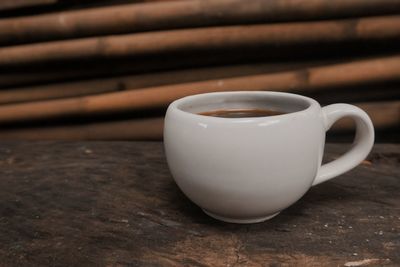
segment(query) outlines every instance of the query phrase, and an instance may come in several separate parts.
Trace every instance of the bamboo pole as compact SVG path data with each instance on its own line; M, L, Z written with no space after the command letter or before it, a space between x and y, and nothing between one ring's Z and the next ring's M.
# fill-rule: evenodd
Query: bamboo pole
M16 129L0 129L0 139L3 140L161 140L163 131L163 117L156 118L147 118L134 120L130 120L107 122L100 122L81 125L56 126L48 127L39 127ZM376 129L381 129L393 127L398 127L400 124L400 101L389 101L387 102L357 103L355 104L368 113L371 118ZM339 121L332 126L332 131L348 131L354 129L353 121L344 119Z
M400 15L394 16L364 18L347 20L287 23L264 25L234 26L167 31L91 38L24 45L0 48L0 66L10 66L14 65L55 62L69 60L95 59L99 58L104 59L116 57L154 55L181 52L221 49L219 50L234 49L243 49L263 46L274 48L279 46L324 43L389 39L400 37Z
M92 73L91 69L83 71L80 69L76 69L72 70L53 70L34 72L21 71L9 73L0 73L0 91L4 89L2 88L18 87L41 83L50 83L60 81L67 81L71 79L83 77L91 77Z
M241 64L246 65L260 64L260 62L268 62L264 64L271 64L271 69L283 70L287 69L291 69L295 66L306 66L310 61L310 66L328 64L349 60L349 56L345 57L323 57L318 56L318 52L314 52L315 57L310 58L310 52L306 51L302 52L287 51L278 55L258 50L249 50L238 53L235 51L223 51L216 56L212 53L196 53L177 58L171 55L153 57L142 59L138 62L126 57L115 60L109 60L105 65L103 60L92 62L87 64L80 62L78 67L76 63L70 64L65 64L54 66L50 65L38 66L27 66L23 68L12 69L12 68L0 69L0 89L12 88L26 86L92 79L97 79L100 77L112 77L126 75L136 75L150 73L156 73L184 69L191 69L218 66L237 65ZM360 56L350 56L354 59Z
M0 88L3 89L42 84L57 83L61 83L71 81L94 79L101 77L109 77L127 75L136 75L148 73L156 73L166 71L181 69L190 69L214 66L218 66L238 64L254 64L254 62L261 62L260 55L253 53L248 54L232 55L219 54L217 58L212 54L204 55L187 56L178 60L174 58L157 58L141 60L140 63L132 63L132 60L125 59L114 61L107 61L107 65L102 62L94 62L84 65L80 64L78 67L74 64L55 67L53 66L45 66L41 69L34 66L30 66L26 68L9 69L5 72L0 73ZM287 64L291 66L292 62L271 62L271 65ZM328 59L327 62L333 62L334 60ZM318 60L322 62L325 60Z
M94 62L87 64L80 62L78 67L76 64L69 65L53 66L42 66L42 68L37 68L36 66L13 70L9 68L0 74L0 88L15 87L26 85L49 83L72 80L97 78L100 77L107 77L128 74L150 72L156 72L156 71L199 66L208 66L212 64L223 62L227 63L240 61L249 57L245 55L241 55L227 58L221 55L217 58L211 56L198 58L194 57L187 57L177 60L154 58L143 60L138 64L132 64L132 60L125 59L114 61L107 61L107 65L102 62Z
M268 63L248 64L190 69L132 75L100 79L95 79L83 81L58 83L46 85L33 86L0 90L0 104L7 104L60 98L73 97L126 90L171 84L175 84L206 80L258 74L275 72L330 63L332 61L314 61L287 63Z
M163 57L150 57L133 63L132 59L126 57L116 60L109 60L106 64L101 60L93 62L84 62L80 61L79 65L74 64L61 64L54 66L50 65L34 66L27 66L23 68L7 68L0 72L0 88L15 87L26 85L41 84L71 81L71 80L94 79L100 77L109 77L121 75L166 71L176 69L202 67L206 66L236 64L246 62L257 62L266 57L252 51L249 53L233 54L219 53L218 58L211 54L205 54L187 55L177 60L176 57L167 56Z
M100 35L180 28L219 25L298 20L309 20L368 15L378 15L397 12L400 10L400 4L398 0L315 0L311 1L307 0L253 0L249 3L238 0L222 0L214 1L192 0L190 1L177 1L120 5L80 10L66 11L53 14L48 14L17 18L4 19L0 21L0 44L22 43L38 41L71 38Z
M261 90L282 91L310 91L324 88L345 86L400 79L400 55L371 59L320 67L307 68L291 71L240 77L164 86L90 96L74 98L7 105L0 107L0 124L41 119L50 119L75 116L85 116L99 114L106 114L152 108L164 107L174 100L188 95L219 91Z
M0 105L5 104L9 104L27 102L31 102L41 100L45 100L62 98L75 97L97 94L123 90L123 84L120 88L118 82L110 81L112 82L106 81L104 82L96 80L94 81L88 82L72 83L75 84L82 84L82 86L67 86L70 84L60 85L58 89L57 86L59 84L43 86L35 86L27 88L21 88L4 90L0 90ZM85 86L86 83L89 86Z
M126 120L122 121L102 122L93 123L81 125L73 125L61 126L45 127L27 128L7 130L1 129L0 132L0 139L3 140L159 140L162 138L163 126L163 118L148 118L146 119Z
M356 102L387 101L396 99L400 99L400 85L399 81L395 82L385 82L376 84L376 83L360 85L356 85L352 87L344 87L340 88L334 87L324 90L309 92L306 93L306 96L317 99L319 103L324 104L328 104L340 102L344 100L347 102Z
M1 1L0 2L0 11L7 10L9 10L21 8L25 8L35 6L42 6L47 5L54 4L58 2L58 0L3 0Z
M358 103L354 104L359 107L365 111L370 116L376 130L377 129L381 129L400 126L400 101L387 101L383 102L376 102ZM338 121L338 122L333 125L332 130L337 131L348 131L354 129L354 123L351 119L345 118Z

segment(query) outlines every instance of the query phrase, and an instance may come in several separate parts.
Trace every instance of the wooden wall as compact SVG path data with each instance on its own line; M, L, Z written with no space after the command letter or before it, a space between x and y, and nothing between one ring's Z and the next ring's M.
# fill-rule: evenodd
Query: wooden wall
M0 139L127 140L158 140L162 138L163 115L168 104L175 99L188 95L206 92L240 90L266 90L294 92L314 97L323 104L346 102L357 105L366 110L374 121L379 141L399 141L400 105L400 0L314 0L263 0L241 1L237 0L121 1L8 0L0 2ZM334 126L337 133L347 133L353 126L350 121L343 120Z

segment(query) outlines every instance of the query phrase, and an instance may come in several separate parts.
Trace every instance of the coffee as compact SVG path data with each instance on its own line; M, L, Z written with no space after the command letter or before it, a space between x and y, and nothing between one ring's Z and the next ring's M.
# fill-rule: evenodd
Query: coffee
M284 114L284 112L277 111L266 109L223 109L219 110L209 111L197 113L200 115L216 117L227 118L236 118L255 117L264 117L278 115Z

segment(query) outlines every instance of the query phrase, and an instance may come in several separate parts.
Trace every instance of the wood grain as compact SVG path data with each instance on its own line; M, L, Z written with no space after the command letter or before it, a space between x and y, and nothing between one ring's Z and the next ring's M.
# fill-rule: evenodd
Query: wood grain
M0 265L5 266L203 266L340 266L357 261L370 262L371 266L400 266L399 242L400 220L400 193L399 145L376 145L368 159L354 170L333 180L313 188L299 201L271 220L263 223L251 225L237 225L218 222L207 216L183 195L173 181L167 167L161 143L112 142L64 142L0 143L0 212L1 216L0 241ZM326 145L326 160L332 160L348 149L341 145Z

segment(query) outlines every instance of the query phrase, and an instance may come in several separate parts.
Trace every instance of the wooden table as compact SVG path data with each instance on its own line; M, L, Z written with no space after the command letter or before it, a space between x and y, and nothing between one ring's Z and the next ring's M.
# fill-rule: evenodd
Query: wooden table
M341 266L400 266L400 145L376 145L368 160L354 170L336 179L313 188L298 202L270 221L252 225L238 225L219 222L207 216L181 193L173 181L167 167L161 143L117 142L44 142L28 143L17 142L13 143L0 143L0 266ZM326 150L328 160L338 156L346 147L340 145L328 145Z

